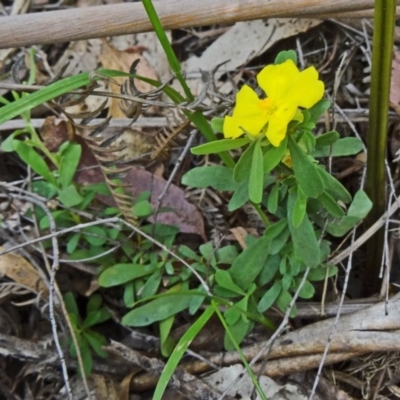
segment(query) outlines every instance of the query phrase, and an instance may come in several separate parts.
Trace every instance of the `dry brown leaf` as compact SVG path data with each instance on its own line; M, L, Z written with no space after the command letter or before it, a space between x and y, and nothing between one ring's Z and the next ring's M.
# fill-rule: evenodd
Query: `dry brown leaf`
M98 400L119 400L120 398L118 392L117 385L110 379L102 375L92 374L91 377L95 394L95 398Z
M138 367L134 367L136 368L133 368L132 372L126 376L124 378L120 384L119 389L119 391L120 395L119 400L129 400L130 398L130 393L129 395L130 390L130 386L132 378L142 371L142 368Z
M248 232L242 227L231 228L230 230L239 244L243 250L247 248L247 246L245 242L245 238L248 234Z
M68 132L67 125L66 121L61 121L56 125L56 116L50 116L45 119L43 126L40 129L40 134L46 148L52 152L57 152L61 144L68 140Z
M20 255L13 253L8 253L0 256L0 274L4 275L25 287L36 293L41 293L42 297L47 298L48 296L48 290L40 275L30 263ZM0 251L4 250L1 246Z
M157 222L178 226L181 233L193 233L199 235L206 241L203 217L196 207L185 199L185 192L177 186L172 184L163 199L162 203L162 207L168 207L175 211L160 213L157 218ZM151 191L151 203L153 207L157 207L157 199L164 189L167 181L145 170L139 168L133 167L122 180L124 184L129 184L133 186L126 188L126 192L131 192L134 199L144 191ZM149 221L153 222L153 217L149 217Z
M104 68L108 69L121 70L127 72L129 71L132 64L135 60L140 59L140 61L136 69L138 75L157 80L158 78L152 67L141 54L142 49L138 46L127 51L120 51L109 44L107 40L103 39L102 51L100 57L101 62ZM119 99L112 99L110 104L109 115L114 118L124 118L125 114L121 110L119 106ZM135 84L139 91L144 92L148 92L154 89L152 85L136 79ZM120 93L120 88L114 84L110 84L110 91L113 93ZM127 79L124 77L116 77L115 79L120 85Z

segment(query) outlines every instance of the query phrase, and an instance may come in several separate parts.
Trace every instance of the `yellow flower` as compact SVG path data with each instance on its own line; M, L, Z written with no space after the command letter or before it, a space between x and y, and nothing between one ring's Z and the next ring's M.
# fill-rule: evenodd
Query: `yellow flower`
M260 99L254 90L247 85L243 86L237 94L235 107L232 116L225 116L223 127L223 133L226 138L236 138L245 133L256 138L263 131L273 146L278 147L285 136L289 122L294 119L299 107L310 108L322 98L324 91L324 83L318 79L318 72L314 67L310 67L300 72L293 61L289 59L282 64L266 66L257 76L258 84L266 94L266 98Z

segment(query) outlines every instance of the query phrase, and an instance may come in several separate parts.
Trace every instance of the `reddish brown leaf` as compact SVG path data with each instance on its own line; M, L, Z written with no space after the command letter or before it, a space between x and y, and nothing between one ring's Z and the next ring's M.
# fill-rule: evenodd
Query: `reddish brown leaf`
M400 53L396 49L393 54L392 67L391 81L390 96L390 104L393 109L400 115Z
M175 211L160 213L157 218L157 222L173 225L177 225L182 233L194 233L199 235L207 241L204 229L204 222L202 216L195 206L186 200L184 191L175 185L171 185L162 202L162 208L168 207ZM134 198L144 191L151 191L151 203L153 207L157 207L157 198L162 192L166 184L165 180L145 170L133 167L128 173L122 182L132 184L125 190L131 192ZM149 218L151 222L155 219Z

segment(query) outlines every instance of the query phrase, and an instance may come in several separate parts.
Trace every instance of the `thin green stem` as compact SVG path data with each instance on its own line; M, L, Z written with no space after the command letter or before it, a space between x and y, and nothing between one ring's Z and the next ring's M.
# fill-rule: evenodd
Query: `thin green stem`
M396 0L375 0L375 7L372 62L368 145L366 191L374 205L368 219L368 224L371 225L383 215L386 209L385 170L385 163L387 136L390 84L396 8ZM369 249L366 277L363 287L363 295L371 295L379 288L378 276L381 263L384 236L382 230L372 237Z
M259 204L252 203L253 206L255 210L256 210L266 226L267 227L271 225L271 223L268 218L267 216L262 210Z

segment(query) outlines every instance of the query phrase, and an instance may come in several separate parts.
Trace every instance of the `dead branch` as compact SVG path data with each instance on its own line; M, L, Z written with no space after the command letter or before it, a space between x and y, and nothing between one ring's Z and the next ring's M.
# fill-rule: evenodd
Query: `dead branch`
M85 39L121 35L125 34L151 31L152 28L142 4L139 2L89 7L5 17L1 18L0 31L0 48L5 48L27 46L35 44L50 44ZM336 16L351 17L353 12L356 12L355 17L370 16L374 5L374 0L271 0L267 1L261 0L234 1L230 0L202 0L201 2L192 0L155 1L155 7L166 30L217 24L227 24L254 19L280 17L299 18L311 17L316 18L320 17L329 18Z

